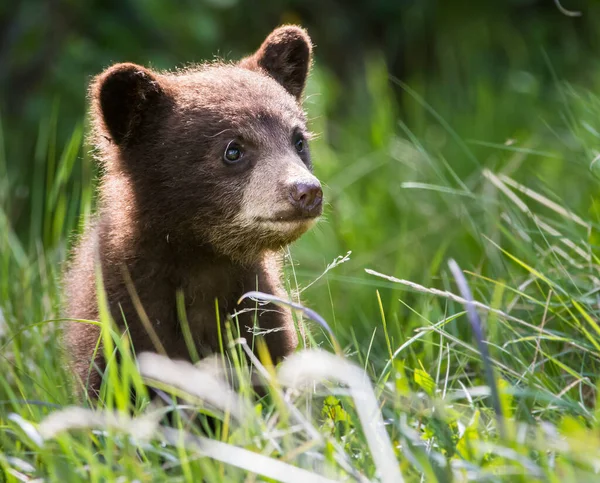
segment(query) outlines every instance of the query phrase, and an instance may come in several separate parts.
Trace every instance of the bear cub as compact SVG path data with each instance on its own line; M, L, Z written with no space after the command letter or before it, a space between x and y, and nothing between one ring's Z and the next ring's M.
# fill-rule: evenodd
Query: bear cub
M207 355L219 349L215 299L221 322L236 311L241 332L251 345L256 316L272 358L277 361L294 351L299 342L290 311L268 304L255 311L255 302L236 305L241 295L254 289L285 298L280 272L281 248L295 240L312 226L322 210L322 189L312 171L305 115L300 103L311 64L312 48L310 37L298 26L283 26L273 31L254 54L236 63L209 63L167 74L129 63L114 65L95 78L90 88L92 137L102 169L98 213L75 248L64 278L67 317L77 319L98 320L95 265L100 267L111 315L122 331L126 330L136 352L156 351L156 345L143 324L149 320L164 350L171 358L190 359L178 316L177 293L183 294L187 320L198 354ZM101 331L97 325L72 322L65 328L65 342L76 375L91 395L97 395L105 363L97 346ZM140 319L138 298L148 319Z

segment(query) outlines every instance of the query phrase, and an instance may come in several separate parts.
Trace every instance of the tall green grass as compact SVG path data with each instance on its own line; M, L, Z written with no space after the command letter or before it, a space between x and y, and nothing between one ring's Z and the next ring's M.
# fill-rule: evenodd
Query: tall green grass
M223 337L223 355L232 365L224 377L218 363L198 369L180 365L164 376L142 363L143 379L130 352L128 340L116 331L105 313L100 319L107 355L121 352L122 365L109 365L100 403L76 400L58 342L61 265L73 235L93 210L93 169L78 125L65 145L55 142L60 107L40 123L31 177L21 181L4 153L7 140L0 136L0 234L0 310L0 476L5 481L255 481L399 481L596 481L600 459L597 376L600 358L598 233L600 208L597 182L600 106L598 97L582 88L553 81L542 94L491 82L485 75L467 89L477 98L462 108L456 99L444 99L444 86L389 79L384 65L374 59L367 67L367 100L359 96L345 119L328 125L328 114L338 86L321 70L314 73L307 103L312 129L321 136L312 145L317 174L324 181L328 204L323 222L291 248L286 277L291 299L317 311L331 327L334 338L297 311L298 321L313 327L309 347L278 369L270 367L266 353L254 363L268 394L259 399L249 379L244 345L236 339L234 323ZM490 365L486 364L466 313L465 299L447 265L452 257L463 270L482 324ZM201 383L178 383L176 407L158 407L144 396L143 381L165 388L182 379ZM133 408L129 393L134 386L140 395ZM232 395L222 377L237 387ZM173 412L169 427L161 416ZM492 403L494 386L499 404ZM402 476L390 473L390 463Z

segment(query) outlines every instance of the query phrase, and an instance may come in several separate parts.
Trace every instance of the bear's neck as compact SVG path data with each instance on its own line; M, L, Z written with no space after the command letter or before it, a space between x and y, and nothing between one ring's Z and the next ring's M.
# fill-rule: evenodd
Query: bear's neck
M124 176L110 176L108 182L102 186L102 201L99 214L103 233L105 255L115 263L122 263L126 261L134 261L138 264L167 267L184 278L196 275L200 272L212 272L215 277L232 277L239 278L256 270L264 260L279 256L273 252L257 253L253 259L239 260L217 252L209 243L200 243L196 238L184 235L188 232L179 229L174 220L160 218L151 210L141 209L140 204L133 193L128 178Z

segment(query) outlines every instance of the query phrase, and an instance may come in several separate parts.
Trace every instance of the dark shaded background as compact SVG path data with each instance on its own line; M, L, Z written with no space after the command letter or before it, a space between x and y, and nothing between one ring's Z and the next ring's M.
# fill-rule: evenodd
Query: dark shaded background
M180 2L129 0L118 1L22 0L0 4L0 141L0 197L8 225L24 248L12 248L38 257L40 247L58 248L63 259L72 233L89 214L92 205L94 172L88 147L82 147L86 106L86 89L91 77L114 62L129 61L167 70L218 56L234 60L254 50L273 28L285 22L305 25L316 44L316 60L306 103L318 139L313 144L317 174L324 182L328 204L324 222L293 247L299 285L305 285L319 275L331 260L352 250L352 259L305 293L305 300L331 320L342 318L361 336L368 336L380 313L374 291L376 285L398 319L412 316L385 287L364 274L367 267L427 284L442 284L437 277L443 260L453 255L463 265L503 277L507 271L484 237L500 236L498 207L488 203L481 169L510 165L512 174L526 185L569 201L570 207L586 212L594 209L597 184L587 173L600 139L598 123L586 92L600 92L600 1L565 0L564 7L582 15L568 16L551 0L506 0L501 2L380 0L369 1L295 0L256 2L245 0L184 1ZM438 186L433 190L406 189L406 181ZM466 188L477 191L477 196L447 195ZM397 326L408 333L419 320ZM535 150L539 154L526 157L521 149Z
M426 84L436 82L444 64L455 63L455 82L467 83L468 65L477 62L479 69L498 74L497 81L503 82L503 72L509 63L514 67L521 61L528 69L549 75L541 55L531 59L528 54L531 50L544 49L555 54L551 57L555 68L568 79L589 73L588 64L600 44L597 25L600 9L599 2L570 1L566 7L584 12L584 16L569 18L561 13L552 0L508 0L501 2L378 0L373 1L289 0L274 2L254 2L247 0L223 0L170 2L133 0L115 1L21 0L0 5L0 105L8 134L21 140L12 144L18 158L25 156L40 118L47 114L53 101L60 99L61 126L66 134L84 111L85 88L89 78L113 62L130 61L167 69L220 56L229 59L235 59L255 48L272 28L282 23L300 23L308 29L317 47L316 53L319 66L334 73L344 89L360 87L364 80L365 59L375 51L382 54L391 75L404 80L421 79ZM334 107L343 112L346 102L342 96Z

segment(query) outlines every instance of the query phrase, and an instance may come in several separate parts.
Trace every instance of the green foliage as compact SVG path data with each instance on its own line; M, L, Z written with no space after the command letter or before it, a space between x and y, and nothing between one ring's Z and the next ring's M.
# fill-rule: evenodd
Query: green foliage
M304 304L321 313L344 348L345 358L366 371L360 383L370 380L403 478L407 481L593 481L598 478L600 328L598 326L600 200L597 176L600 136L600 97L595 92L600 67L591 57L581 77L559 67L569 63L558 50L545 53L527 44L544 35L533 29L528 37L503 20L489 31L469 23L471 36L445 28L437 38L438 70L429 77L423 68L407 75L401 82L390 78L385 56L369 55L364 77L348 88L318 62L308 90L307 109L318 137L311 145L317 174L324 181L328 201L324 221L292 247L286 276L291 298L299 291ZM345 383L317 385L315 392L288 391L267 367L264 375L267 395L261 399L253 393L241 347L227 344L236 338L223 333L223 357L231 359L242 398L251 407L251 416L239 422L190 398L188 411L176 411L170 421L175 433L163 428L140 437L139 429L155 414L146 397L127 339L115 332L107 313L100 320L108 359L121 355L121 365L109 364L96 429L77 428L43 439L43 418L71 405L89 406L74 397L56 331L66 321L60 320L60 273L72 236L92 213L94 172L87 148L83 148L83 125L73 120L69 136L59 136L64 102L41 115L31 157L15 159L19 139L0 130L0 481L261 481L241 463L267 457L264 472L282 464L291 482L320 475L331 479L379 480L376 458L382 452L368 443L368 426L361 420L361 403ZM495 370L506 435L500 434L484 370L458 291L447 267L453 257L465 272L484 323L490 356ZM507 58L499 63L486 58L486 46L504 46ZM309 346L331 348L330 340L316 325ZM131 426L124 415L117 425L102 410L118 410L139 419ZM586 46L577 44L578 37L565 28L565 35L579 56ZM292 467L312 472L294 481ZM136 388L140 396L131 408L130 389ZM224 460L223 454L236 455L237 464Z

